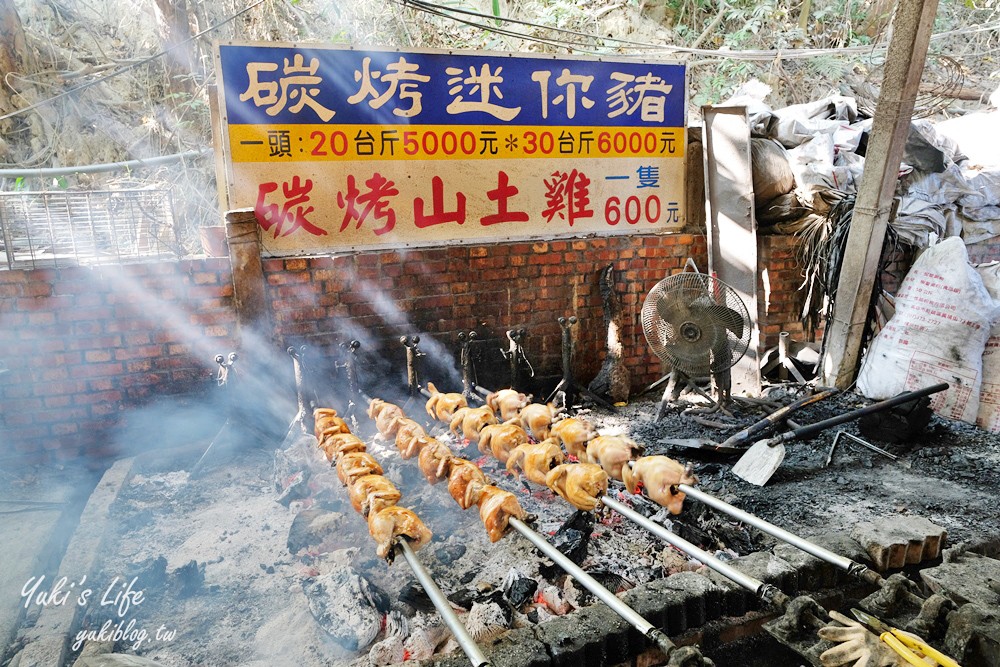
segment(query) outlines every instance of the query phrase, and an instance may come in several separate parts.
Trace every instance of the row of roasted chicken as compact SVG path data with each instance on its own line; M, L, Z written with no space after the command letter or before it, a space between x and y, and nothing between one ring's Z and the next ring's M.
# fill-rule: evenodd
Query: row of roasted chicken
M471 408L462 394L438 392L430 382L427 387L431 395L426 405L427 413L437 420L448 423L452 433L477 445L480 451L497 459L514 475L523 474L529 481L547 486L580 510L593 510L607 489L608 477L624 482L630 494L645 491L650 498L677 515L681 512L684 496L677 488L680 483L695 484L696 479L682 464L666 456L642 456L646 448L624 435L600 435L594 426L582 418L565 416L551 404L532 403L527 396L512 389L502 389L487 396L483 407ZM422 446L420 426L408 422L401 438L397 434L397 447L410 450L403 454L413 456L413 449ZM577 460L583 465L573 468L563 467L567 460Z
M584 419L563 417L551 405L530 403L524 395L508 388L489 395L484 406L472 409L461 394L438 392L432 383L428 385L431 395L425 408L432 418L448 423L452 433L477 444L482 453L495 456L511 473L547 487L581 510L594 510L607 490L609 476L624 482L632 494L645 489L649 496L675 514L680 512L684 496L675 485L695 481L681 464L665 456L640 457L644 448L625 436L602 436ZM399 406L374 398L367 410L382 437L394 441L403 458L417 457L419 468L431 484L447 479L449 493L464 510L476 504L491 541L498 541L507 530L509 516L526 517L515 496L490 483L476 464L455 455L449 447L427 433L421 424L407 417ZM331 409L320 409L315 413L318 444L336 465L340 479L349 487L352 506L369 518L369 528L383 558L391 553L392 542L404 533L417 548L426 541L424 525L408 510L381 511L397 503L401 493L382 474L382 468L366 450L365 445ZM581 464L567 464L561 445Z

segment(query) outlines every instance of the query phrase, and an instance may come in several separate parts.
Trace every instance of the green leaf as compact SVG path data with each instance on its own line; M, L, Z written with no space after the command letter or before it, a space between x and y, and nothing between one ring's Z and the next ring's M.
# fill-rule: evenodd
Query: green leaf
M23 190L25 186L25 180L23 176L15 178L14 190Z
M500 10L500 4L499 0L492 0L492 11L495 17L498 17L496 22L499 27L503 23L500 19L501 15Z
M66 177L60 176L54 180L53 184L58 186L61 189L68 189L68 183Z

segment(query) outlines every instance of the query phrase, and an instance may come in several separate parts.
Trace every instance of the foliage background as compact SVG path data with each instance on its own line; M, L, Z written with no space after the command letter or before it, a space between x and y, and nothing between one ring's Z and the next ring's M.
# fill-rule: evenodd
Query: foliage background
M775 108L840 92L850 94L880 82L879 63L891 34L891 0L483 0L254 0L0 0L0 25L6 57L0 52L0 114L18 113L0 121L0 168L69 166L117 162L208 148L212 146L207 93L214 80L212 45L215 40L269 40L415 48L442 48L543 53L614 54L686 60L689 68L689 122L698 122L700 105L724 102L742 83L755 78L772 88L767 102ZM981 107L981 100L997 85L998 1L941 0L925 80L947 80L951 91L962 89L970 100L946 100L944 115ZM220 221L212 159L204 157L159 167L48 179L0 179L2 189L172 187L187 249L197 251L197 227Z

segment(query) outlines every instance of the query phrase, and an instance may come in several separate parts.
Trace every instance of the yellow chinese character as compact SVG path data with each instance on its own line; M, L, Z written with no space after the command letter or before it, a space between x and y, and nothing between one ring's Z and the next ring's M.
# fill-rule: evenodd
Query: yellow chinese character
M569 69L563 69L561 74L554 82L559 86L565 87L565 94L560 94L552 99L552 105L558 105L565 101L567 118L574 119L576 112L577 86L580 86L583 93L588 91L594 77L590 75L573 75ZM542 118L548 118L548 85L551 75L550 71L537 71L532 74L532 80L540 84L542 100ZM581 94L580 103L586 110L594 107L594 101Z
M445 70L449 77L447 84L452 87L448 91L454 98L447 108L448 113L455 114L472 111L480 111L491 115L503 121L513 120L521 110L520 106L512 108L503 107L491 102L491 98L494 94L499 100L504 98L499 86L504 81L500 74L503 68L498 66L495 72L491 72L490 64L483 64L477 74L473 66L469 66L469 76L465 77L461 68L449 67ZM475 101L466 101L459 93L463 91L463 86L470 86L468 93L471 97L478 94L479 99Z
M609 119L623 114L632 115L636 109L641 107L640 115L641 121L654 122L664 122L666 96L672 91L672 85L663 83L663 79L650 73L638 77L623 73L615 72L610 75L611 80L621 82L607 90L608 95L607 100L613 109L608 115Z
M378 70L370 70L371 57L364 57L362 71L355 71L354 75L355 81L360 81L361 85L358 92L347 99L350 104L356 104L368 97L374 98L368 102L372 109L379 109L388 101L398 94L399 99L412 99L410 109L394 108L393 113L399 117L415 117L422 109L422 94L417 90L418 84L430 80L429 76L418 74L419 65L413 63L409 63L402 57L395 63L387 64L385 74ZM373 84L373 80L389 84L386 90L380 94Z

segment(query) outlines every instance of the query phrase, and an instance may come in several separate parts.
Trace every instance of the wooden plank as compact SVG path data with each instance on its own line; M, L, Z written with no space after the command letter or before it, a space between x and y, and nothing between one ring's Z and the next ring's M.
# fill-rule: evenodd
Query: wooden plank
M760 332L757 307L758 264L757 257L757 227L754 214L749 122L745 106L719 107L706 106L702 108L704 130L706 211L708 218L708 272L734 289L747 307L752 324L750 342L747 352L732 368L732 391L734 395L758 396L761 391L759 364L759 348Z
M226 214L228 241L234 288L233 298L236 312L239 331L240 349L244 349L248 333L253 332L264 340L271 340L273 336L273 328L270 319L265 296L265 282L262 265L259 226L253 209L238 209L230 211Z
M826 327L821 365L823 384L845 389L854 383L860 358L862 340L872 295L900 165L925 62L928 44L938 4L938 0L900 0L893 24L895 29L888 50L884 77L867 151L865 164L847 242L837 289L837 297L832 318Z

